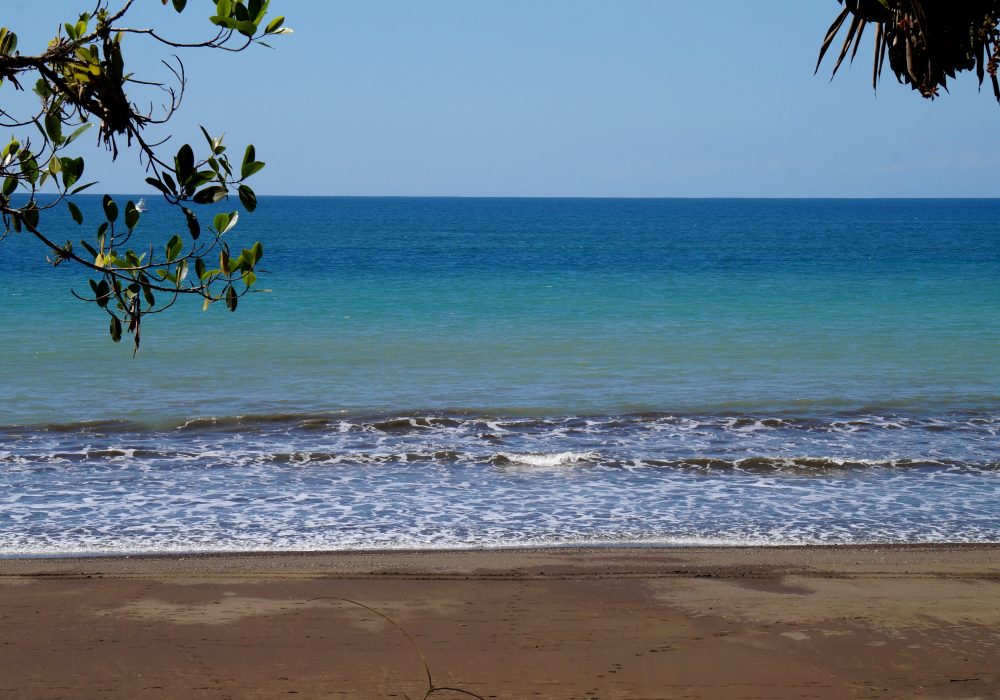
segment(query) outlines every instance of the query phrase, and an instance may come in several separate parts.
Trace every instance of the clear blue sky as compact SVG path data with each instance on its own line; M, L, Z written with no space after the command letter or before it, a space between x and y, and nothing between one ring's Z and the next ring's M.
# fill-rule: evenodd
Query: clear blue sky
M1000 111L988 86L981 95L971 74L934 102L926 101L887 75L876 96L869 85L871 47L866 40L856 64L829 82L830 63L812 75L820 40L841 6L833 0L717 0L711 3L661 0L271 0L296 34L274 40L276 51L258 49L235 55L183 53L190 80L187 101L172 126L176 138L196 139L198 122L226 135L233 147L252 140L268 166L255 181L260 193L338 195L609 196L743 196L754 197L873 196L1000 196L1000 174L993 145L1000 134ZM2 22L20 31L22 52L55 33L56 23L92 5L91 0L5 0ZM140 0L134 23L163 21L190 38L208 32L208 3L194 0L179 22L157 0ZM103 155L88 161L89 175L101 177L103 191L135 192L143 175L126 154L113 167ZM139 76L159 75L155 48L132 39L127 55Z

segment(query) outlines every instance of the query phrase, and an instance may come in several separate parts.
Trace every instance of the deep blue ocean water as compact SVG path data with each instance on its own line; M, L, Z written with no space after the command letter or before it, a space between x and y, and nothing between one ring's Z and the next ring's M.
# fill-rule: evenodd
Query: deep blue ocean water
M244 298L237 313L193 303L145 322L141 352L111 344L101 315L68 293L88 286L77 271L45 265L43 250L22 236L0 242L0 555L88 552L491 546L585 543L746 543L1000 541L1000 200L673 200L269 198L234 231L237 249L259 238L266 246L260 285L273 291ZM139 231L162 240L185 228L161 203L151 201ZM67 215L49 224L55 240L80 237ZM100 199L83 197L80 206L95 223Z

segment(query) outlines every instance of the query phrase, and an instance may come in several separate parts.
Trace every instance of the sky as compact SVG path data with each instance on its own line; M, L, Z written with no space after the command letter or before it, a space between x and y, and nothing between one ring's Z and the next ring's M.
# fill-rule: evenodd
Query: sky
M835 0L717 0L711 3L661 0L272 0L272 13L285 15L294 34L273 39L274 51L259 47L237 54L193 50L182 52L189 80L185 102L169 127L171 153L186 141L198 144L200 123L240 152L249 141L268 165L253 181L259 194L314 195L667 197L992 197L1000 195L1000 173L992 145L1000 131L1000 110L988 86L980 93L974 75L961 76L941 98L928 102L886 73L877 94L870 88L871 45L865 41L855 64L830 81L830 60L813 75L819 43L841 7ZM21 52L36 53L55 32L57 25L91 6L91 0L5 0L0 22L18 32ZM181 17L156 0L139 0L129 24L158 26L177 39L193 40L211 33L209 3L195 0ZM135 193L147 189L135 157L125 152L116 162L90 146L83 144L90 179L100 179L102 192ZM157 79L165 75L158 61L172 52L133 36L126 45L126 62L138 77ZM5 86L0 96L6 106L16 99Z

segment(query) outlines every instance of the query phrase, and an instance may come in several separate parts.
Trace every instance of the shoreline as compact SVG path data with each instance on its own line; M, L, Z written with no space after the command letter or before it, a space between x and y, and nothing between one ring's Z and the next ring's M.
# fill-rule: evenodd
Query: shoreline
M860 546L553 548L504 550L239 553L0 560L0 626L9 631L0 642L0 698L253 697L424 697L430 674L436 687L460 688L484 698L861 697L978 697L1000 695L1000 544L913 544ZM435 697L463 697L441 691Z
M305 549L274 550L270 549L165 551L99 552L55 554L0 554L0 571L6 563L20 561L90 561L188 559L279 558L337 558L357 556L370 557L374 556L495 555L539 554L543 553L634 552L721 553L736 552L775 553L801 551L830 552L851 550L860 552L917 550L921 551L1000 550L1000 542L959 542L883 542L837 543L725 544L669 544L636 542L603 544L599 543L538 544L467 547L366 548L317 550Z
M20 561L83 561L183 559L197 559L255 557L326 557L418 555L477 554L507 554L553 552L596 552L609 550L618 552L677 551L724 552L738 550L747 550L756 552L806 550L925 550L1000 549L1000 540L984 542L872 542L850 543L704 544L623 542L600 543L528 544L522 545L391 548L319 549L176 550L162 551L109 552L29 553L0 554L0 570L5 562Z

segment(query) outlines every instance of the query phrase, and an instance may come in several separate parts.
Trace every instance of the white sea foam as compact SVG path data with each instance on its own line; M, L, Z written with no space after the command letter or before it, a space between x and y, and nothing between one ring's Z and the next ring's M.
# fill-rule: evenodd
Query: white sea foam
M595 452L578 452L567 451L558 453L544 454L523 454L502 452L497 454L498 458L511 464L543 468L552 468L572 465L597 459L599 455Z
M811 419L655 415L607 417L512 418L418 415L399 418L280 418L256 423L251 419L192 422L182 431L70 430L0 435L0 555L115 552L495 547L602 543L719 544L781 544L1000 540L1000 447L990 435L1000 424L1000 416L958 416L931 420L885 416L855 416L826 421ZM850 422L853 433L837 427Z

